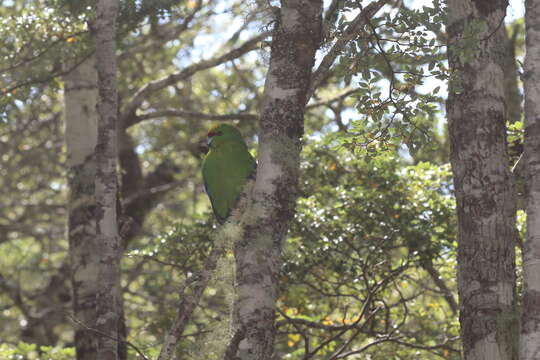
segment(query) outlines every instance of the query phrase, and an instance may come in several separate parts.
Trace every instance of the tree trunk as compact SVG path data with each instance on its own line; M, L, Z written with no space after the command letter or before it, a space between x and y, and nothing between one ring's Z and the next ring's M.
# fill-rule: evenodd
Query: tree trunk
M503 71L504 57L503 24L507 3L503 0L492 1L448 0L449 61L453 73L447 105L451 143L451 159L457 204L459 233L458 238L458 286L460 301L460 318L464 355L465 359L505 360L517 358L517 318L515 306L515 206L506 145ZM474 39L474 47L469 46Z
M525 98L525 160L527 177L527 238L523 250L523 281L524 285L522 307L522 321L520 350L522 360L540 359L540 101L540 90L539 86L540 76L540 0L527 0L526 5L526 53L523 78Z
M95 68L95 58L91 57L65 76L65 133L67 148L67 165L68 181L70 192L68 203L69 215L68 227L69 249L71 265L71 274L73 293L73 307L75 319L82 324L76 327L75 334L75 345L78 360L96 360L97 346L96 335L84 327L95 327L96 311L96 296L98 289L98 283L97 279L99 258L97 252L96 242L95 211L95 183L96 165L94 152L97 141L97 115L95 111L97 100L97 74Z
M270 64L265 86L260 127L257 178L253 189L252 202L248 205L243 238L235 244L237 295L234 305L234 325L236 333L243 336L235 336L231 342L235 351L229 346L227 353L236 352L238 358L244 360L269 360L273 352L275 307L278 293L278 280L281 263L281 246L288 229L288 223L294 214L294 206L296 198L304 112L316 51L320 44L322 29L322 0L282 0L272 42Z
M119 5L117 0L98 0L97 7L95 36L99 98L97 108L99 117L98 126L98 142L96 148L96 160L97 164L96 179L96 221L97 227L96 238L100 256L98 277L99 289L97 301L97 313L96 328L102 335L98 337L98 350L97 355L100 360L118 360L117 342L119 338L118 331L118 322L120 317L118 291L120 271L119 267L121 252L121 246L117 223L117 149L117 107L115 25Z
M516 38L520 29L516 27L510 37L505 26L503 25L504 56L504 64L503 68L504 74L504 86L506 103L506 120L511 123L521 121L523 112L522 107L523 98L520 92L518 81L519 74L516 59L516 53L515 49L516 45Z

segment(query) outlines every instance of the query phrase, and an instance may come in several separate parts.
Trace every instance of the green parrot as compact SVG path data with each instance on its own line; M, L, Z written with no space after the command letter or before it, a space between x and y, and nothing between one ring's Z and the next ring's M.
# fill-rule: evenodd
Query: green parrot
M236 127L226 124L219 124L210 128L207 135L209 150L202 164L202 173L206 192L211 202L214 213L219 222L223 224L235 205L248 178L255 175L257 166L255 160L249 152L240 132Z

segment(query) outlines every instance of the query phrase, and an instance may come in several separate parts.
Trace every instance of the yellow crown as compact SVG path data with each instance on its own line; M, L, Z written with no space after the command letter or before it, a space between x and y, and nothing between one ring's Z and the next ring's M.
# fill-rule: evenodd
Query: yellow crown
M216 124L212 126L211 126L208 131L208 133L211 133L216 131L216 129L222 124Z

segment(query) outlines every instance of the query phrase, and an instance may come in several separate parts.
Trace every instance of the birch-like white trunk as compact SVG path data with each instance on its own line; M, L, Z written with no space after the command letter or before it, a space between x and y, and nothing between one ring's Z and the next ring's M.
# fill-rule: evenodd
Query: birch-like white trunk
M517 317L515 303L515 208L505 133L505 96L503 83L504 45L503 22L507 4L504 0L489 1L481 0L448 0L449 61L453 73L447 105L451 143L451 157L457 205L459 231L458 240L458 286L460 301L460 319L464 356L465 360L508 360L517 358Z
M282 0L272 42L270 64L265 85L260 127L257 177L254 185L251 202L248 206L243 238L235 245L236 267L236 298L234 306L234 325L236 332L228 351L228 357L235 353L240 360L266 360L272 357L275 332L274 326L282 243L288 229L288 224L294 214L294 206L297 195L297 187L305 105L316 52L320 44L322 29L322 0Z
M98 142L96 148L96 160L97 164L96 181L96 203L97 245L99 250L100 258L98 281L100 289L97 300L97 314L96 329L107 336L98 336L98 350L97 355L99 360L118 360L117 344L118 334L118 322L120 315L118 293L116 287L119 283L121 246L118 232L116 203L117 205L117 128L116 47L115 43L116 21L119 5L117 0L98 0L97 5L95 28L95 38L99 96L97 109L99 117L98 126Z
M98 258L96 243L95 208L95 183L96 165L94 152L97 141L97 116L96 112L97 96L97 75L95 67L95 58L91 57L65 76L64 96L65 106L65 136L67 148L67 170L69 189L68 207L69 211L68 229L69 247L73 296L73 309L75 318L85 325L76 325L75 336L75 343L77 360L96 360L97 339L94 333L87 330L85 326L94 327L96 316L96 297L98 289Z
M522 307L522 322L520 346L521 360L527 360L540 359L540 0L526 0L526 52L523 78L525 98L525 159L527 178L527 238L523 248L523 281L524 285Z

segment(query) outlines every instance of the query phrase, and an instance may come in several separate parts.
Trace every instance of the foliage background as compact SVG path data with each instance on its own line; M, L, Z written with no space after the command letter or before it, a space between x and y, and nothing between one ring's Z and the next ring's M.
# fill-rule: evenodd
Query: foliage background
M287 359L378 359L459 358L460 351L454 277L456 229L446 134L442 120L445 85L439 81L447 78L444 43L444 5L437 1L414 10L407 1L400 12L388 5L341 54L333 70L308 105L305 120L306 135L302 163L301 193L284 253L278 314L277 355ZM0 299L0 357L8 359L70 359L74 357L67 260L65 153L63 134L62 74L91 53L87 23L93 13L84 2L4 0L0 2L0 31L5 44L0 49ZM157 195L136 237L130 241L122 262L124 303L130 341L149 357L155 357L176 310L179 285L202 264L210 246L208 234L216 227L205 196L199 172L206 129L224 114L240 128L252 150L256 151L257 112L260 107L269 51L267 38L246 54L193 74L145 98L127 132L131 140L131 152L144 175L155 174L160 168L172 169L172 179L156 190ZM161 1L123 1L118 38L119 54L119 104L124 106L138 89L155 80L224 54L272 27L272 11L265 3L238 1ZM178 358L189 358L207 350L227 317L230 295L216 280L208 290L178 349ZM320 61L345 30L358 10L357 2L344 1L329 24ZM518 56L522 56L523 36L519 31L515 44ZM519 124L511 132L520 143ZM138 357L131 348L129 358Z

